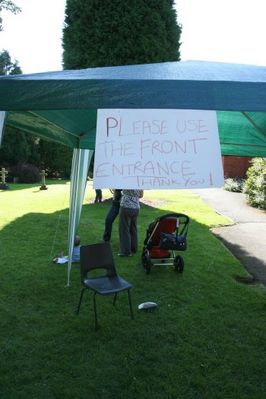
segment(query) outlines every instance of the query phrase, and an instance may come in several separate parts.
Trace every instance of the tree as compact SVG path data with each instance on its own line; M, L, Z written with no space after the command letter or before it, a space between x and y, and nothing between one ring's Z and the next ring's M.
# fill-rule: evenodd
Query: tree
M6 167L8 166L26 162L30 154L30 149L26 134L16 129L10 128L5 128L5 133L3 139L2 145L0 148L0 164Z
M23 72L22 71L18 64L18 61L14 60L16 61L12 62L11 58L8 51L7 50L3 50L0 54L0 75L9 75L20 74Z
M22 10L11 1L9 0L0 0L0 14L1 14L2 10L4 10L9 11L15 14L19 13ZM4 30L3 29L2 23L2 19L1 15L0 16L0 31Z
M65 26L63 30L63 63L65 69L72 69L101 66L107 66L174 61L180 61L180 54L179 50L180 44L181 27L177 24L176 13L173 0L77 0L67 0L66 9Z
M10 169L10 177L12 174L12 169L18 170L23 166L30 164L36 166L40 169L47 169L49 177L57 176L69 178L71 168L72 150L68 147L41 139L31 134L26 133L10 127L6 126L2 144L0 148L0 166L5 167Z
M54 143L50 141L44 140L40 140L39 145L39 151L41 159L40 166L48 171L48 177L54 177L58 176L68 178L70 177L71 169L72 153L72 149L66 146L59 144Z

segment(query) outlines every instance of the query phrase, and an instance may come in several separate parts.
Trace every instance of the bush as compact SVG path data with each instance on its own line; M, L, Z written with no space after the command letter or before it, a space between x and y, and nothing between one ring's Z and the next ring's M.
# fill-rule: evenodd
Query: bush
M238 178L228 178L224 180L226 181L225 182L224 189L231 192L241 192L243 191L244 181L245 183L244 179Z
M35 165L29 164L20 164L11 168L9 174L10 177L17 178L20 183L36 183L41 181L40 171L39 170Z
M247 178L244 187L244 191L246 195L247 193L248 203L251 205L262 209L266 209L266 164L263 158L254 158L251 162L252 166L248 169L247 174Z

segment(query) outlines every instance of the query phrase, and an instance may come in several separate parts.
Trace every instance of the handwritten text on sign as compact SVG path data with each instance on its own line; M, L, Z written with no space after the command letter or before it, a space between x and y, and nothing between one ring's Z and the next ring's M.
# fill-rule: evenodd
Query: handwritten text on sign
M219 187L223 185L223 172L216 116L215 111L146 109L104 109L98 111L95 157L94 166L94 188L154 189Z

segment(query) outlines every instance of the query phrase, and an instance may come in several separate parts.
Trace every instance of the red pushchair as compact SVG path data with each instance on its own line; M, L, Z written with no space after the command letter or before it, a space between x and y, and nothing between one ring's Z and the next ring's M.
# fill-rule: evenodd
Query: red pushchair
M176 251L183 251L187 249L187 237L189 221L189 216L179 213L169 213L158 218L148 226L141 257L143 266L147 274L149 274L152 266L164 266L173 265L176 271L182 273L184 268L184 261L182 257L176 254Z

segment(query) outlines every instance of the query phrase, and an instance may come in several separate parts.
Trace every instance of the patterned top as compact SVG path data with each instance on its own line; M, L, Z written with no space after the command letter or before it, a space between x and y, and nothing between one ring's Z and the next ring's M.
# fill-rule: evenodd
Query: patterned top
M138 209L140 208L139 199L143 197L143 190L122 190L122 196L120 204L121 207L125 208Z

